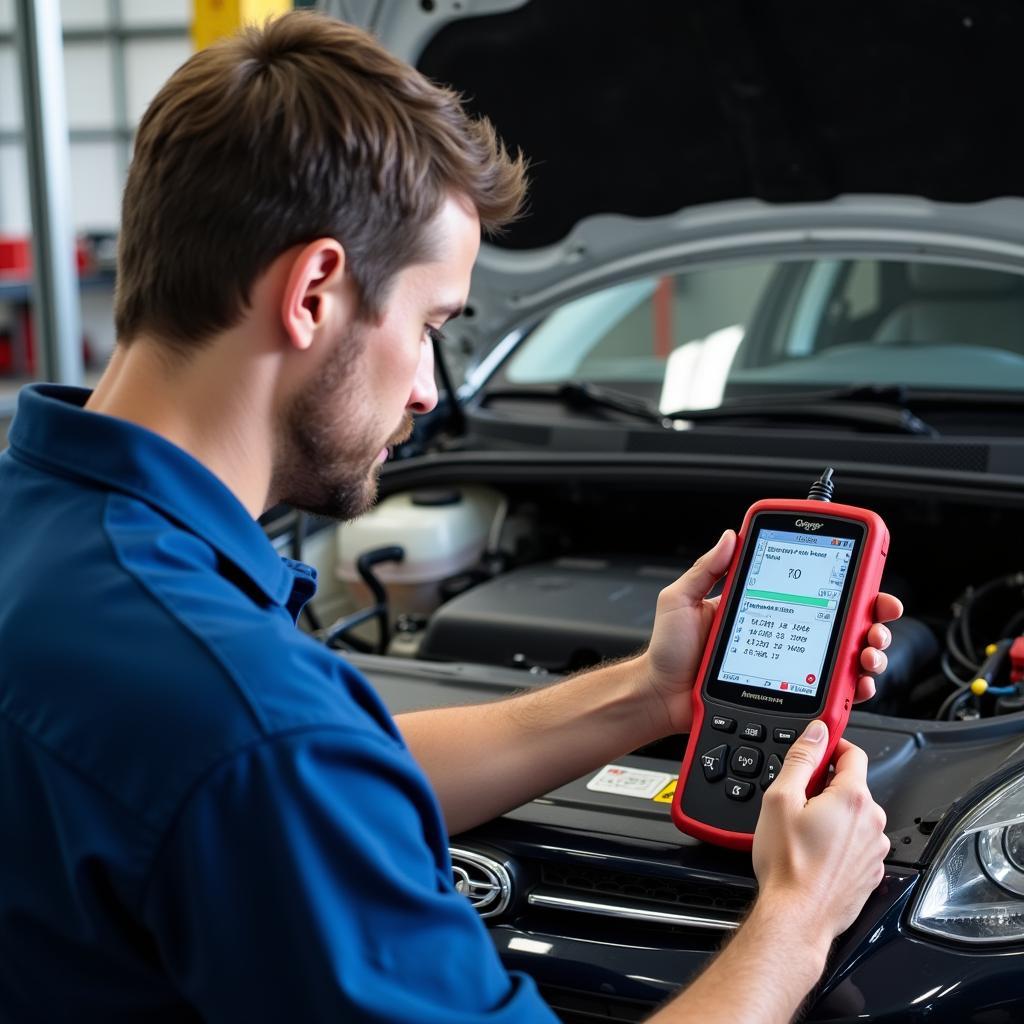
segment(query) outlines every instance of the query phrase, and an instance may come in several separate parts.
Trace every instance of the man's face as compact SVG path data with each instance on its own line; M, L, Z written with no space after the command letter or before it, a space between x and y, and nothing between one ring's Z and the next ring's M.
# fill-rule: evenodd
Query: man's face
M343 520L355 519L371 507L376 497L379 468L387 458L387 448L408 438L412 429L412 414L430 411L437 403L430 329L437 330L463 307L468 293L471 271L479 248L480 230L478 217L455 199L449 197L427 230L432 249L430 261L409 266L396 275L379 322L355 322L339 327L321 364L288 404L282 422L283 435L272 487L275 497L303 510Z

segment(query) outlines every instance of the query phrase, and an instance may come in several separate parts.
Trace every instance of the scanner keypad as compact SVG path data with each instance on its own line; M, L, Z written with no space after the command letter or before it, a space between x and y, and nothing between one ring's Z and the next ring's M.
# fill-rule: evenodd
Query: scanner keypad
M696 800L694 811L700 806L706 807L702 820L713 820L717 816L708 814L712 806L723 798L743 817L732 828L752 831L760 805L760 797L778 777L789 749L802 730L802 722L783 719L781 725L775 724L780 720L772 716L760 721L745 715L738 720L714 713L705 719L699 740L697 755L701 770L686 787L695 789L687 801ZM747 806L741 813L740 804Z

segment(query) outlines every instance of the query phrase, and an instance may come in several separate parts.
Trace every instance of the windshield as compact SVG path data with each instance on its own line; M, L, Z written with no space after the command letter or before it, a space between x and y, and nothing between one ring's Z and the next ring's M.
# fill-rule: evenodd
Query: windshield
M970 390L1024 389L1024 275L924 261L825 260L755 263L704 269L627 281L567 302L537 323L497 375L504 386L552 385L571 380L611 385L655 401L663 412L715 407L730 399L795 390L863 385L905 385L912 388Z

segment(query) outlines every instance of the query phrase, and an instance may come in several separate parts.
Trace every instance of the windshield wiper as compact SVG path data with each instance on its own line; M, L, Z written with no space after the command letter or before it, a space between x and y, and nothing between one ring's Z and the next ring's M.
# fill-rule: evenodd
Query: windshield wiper
M579 408L599 408L618 412L668 428L672 427L672 417L667 417L652 403L638 396L604 386L582 381L570 381L561 385L557 391L558 397L567 405Z
M662 413L654 404L634 395L590 382L570 381L558 388L558 396L570 406L609 409L670 429L676 429L676 423L752 418L757 419L773 419L795 422L831 422L865 427L884 432L934 436L938 433L902 404L900 389L859 386L797 395L791 393L775 397L733 401L720 407Z
M792 393L747 400L736 400L719 407L697 410L680 410L666 415L669 420L719 420L749 417L808 421L848 423L883 431L935 437L938 432L922 420L905 405L905 388L869 385L854 386L812 392Z

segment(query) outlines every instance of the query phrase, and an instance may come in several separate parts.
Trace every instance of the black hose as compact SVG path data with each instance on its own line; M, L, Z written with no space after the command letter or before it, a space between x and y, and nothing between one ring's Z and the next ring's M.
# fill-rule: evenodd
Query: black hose
M366 551L357 558L356 567L359 574L373 595L375 604L338 620L328 628L322 636L323 642L329 646L334 646L339 642L362 652L386 653L390 640L390 629L388 599L385 588L372 570L379 563L404 560L405 550L396 544ZM371 645L353 636L348 635L353 628L375 618L379 622L379 637L376 645Z
M949 695L940 707L937 713L936 718L940 720L952 720L957 710L959 710L959 704L965 701L972 696L971 691L967 685L963 689L955 691Z

